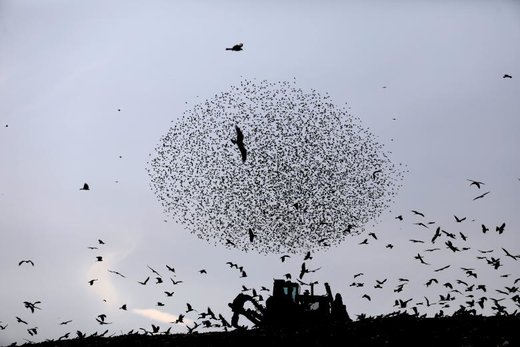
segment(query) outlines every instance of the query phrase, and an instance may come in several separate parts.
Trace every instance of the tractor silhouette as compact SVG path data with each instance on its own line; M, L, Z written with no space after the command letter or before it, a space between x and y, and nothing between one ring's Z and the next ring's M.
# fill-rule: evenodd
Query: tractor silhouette
M342 323L350 321L346 308L339 293L333 298L329 284L325 283L326 295L314 295L314 288L311 284L311 293L307 290L302 294L300 294L300 285L297 283L280 279L274 279L272 295L266 301L266 307L262 306L254 297L243 293L238 294L236 298L229 305L233 312L233 316L231 321L231 325L236 328L244 328L238 324L240 315L244 316L257 327L264 328L293 328L309 326L324 325L335 323ZM248 301L252 304L254 309L243 307Z

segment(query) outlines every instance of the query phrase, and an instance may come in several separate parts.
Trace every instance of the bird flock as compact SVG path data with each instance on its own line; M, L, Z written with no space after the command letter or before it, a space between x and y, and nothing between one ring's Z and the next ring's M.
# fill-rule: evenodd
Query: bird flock
M261 253L300 253L310 250L324 249L339 244L349 235L363 232L365 224L377 217L391 205L403 179L403 167L392 162L374 135L343 107L336 106L328 95L322 95L314 90L306 92L296 86L296 82L271 82L264 80L260 82L245 79L227 91L219 93L187 110L161 139L147 168L151 179L151 187L168 215L198 237L211 243L247 251L255 250Z

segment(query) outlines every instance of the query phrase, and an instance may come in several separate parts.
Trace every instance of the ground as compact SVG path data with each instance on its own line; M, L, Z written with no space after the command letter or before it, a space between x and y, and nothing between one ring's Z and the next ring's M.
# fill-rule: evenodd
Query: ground
M390 317L368 318L345 324L318 326L296 329L261 329L235 330L227 332L217 332L165 335L161 334L153 335L134 334L111 337L91 337L87 338L45 342L32 345L37 347L55 346L59 347L78 346L104 346L108 347L129 346L210 346L214 347L223 346L229 347L238 346L254 347L259 346L396 346L458 346L462 347L485 346L520 346L520 316L499 316L487 317L470 315L436 318L419 318L407 315Z

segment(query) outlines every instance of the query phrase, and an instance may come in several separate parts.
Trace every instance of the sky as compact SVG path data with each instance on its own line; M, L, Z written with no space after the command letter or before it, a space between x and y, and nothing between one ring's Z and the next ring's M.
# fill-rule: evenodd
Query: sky
M306 266L321 269L304 277L304 281L319 281L314 292L324 294L324 282L330 283L333 293L341 293L350 316L387 314L396 310L395 299L412 300L421 313L432 315L440 309L449 315L471 298L494 297L512 313L518 306L504 287L520 286L517 260L504 254L520 255L520 137L520 5L514 1L190 1L66 1L0 0L0 327L0 345L58 338L69 332L72 339L77 329L89 334L107 329L113 335L158 325L173 332L187 332L186 324L169 324L182 313L189 327L198 319L196 313L185 313L187 301L200 312L210 307L230 320L231 311L227 305L245 286L249 288L272 287L273 280L289 273L296 279L305 254L295 254L282 263L279 254L261 254L218 247L197 238L165 215L153 191L146 167L164 133L190 108L244 80L295 81L300 88L329 94L336 105L348 105L350 112L383 143L392 160L407 167L401 187L391 207L368 225L364 234L349 237L341 245L314 253ZM460 290L444 309L438 295L448 294L447 281ZM437 226L457 236L453 240L444 234L434 246L430 241ZM497 270L478 256L501 258L501 265ZM247 278L225 264L228 260L244 267ZM466 251L452 252L444 243L451 240ZM488 300L480 314L494 314L492 300ZM241 41L244 45L241 53L224 50ZM401 277L410 279L401 292L394 291ZM165 283L157 284L149 266L160 273ZM470 285L486 284L487 290L466 291ZM23 303L41 301L33 314ZM95 319L105 313L110 324L101 326ZM479 278L470 277L461 267L472 268ZM374 288L376 281L388 278L382 289ZM468 179L484 182L479 190ZM430 265L421 264L416 255L421 254ZM136 283L151 277L146 287ZM425 296L435 305L425 308ZM31 336L27 330L36 327L37 335ZM90 191L79 190L87 181ZM495 230L505 222L503 234ZM31 259L35 266L18 262ZM184 281L175 286L169 278ZM124 278L106 270L120 271ZM424 284L433 277L438 283ZM473 198L489 191L481 200ZM168 298L163 291L176 292ZM17 323L18 316L29 324ZM434 272L447 264L451 268ZM457 223L454 216L467 219ZM435 222L424 227L417 223ZM118 308L127 303L127 311ZM484 234L482 224L490 229Z

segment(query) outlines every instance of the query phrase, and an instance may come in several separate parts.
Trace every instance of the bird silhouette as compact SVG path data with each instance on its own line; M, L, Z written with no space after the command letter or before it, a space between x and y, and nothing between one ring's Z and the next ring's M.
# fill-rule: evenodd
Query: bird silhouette
M472 199L475 200L480 199L484 197L485 196L491 192L488 192L490 191L486 192Z
M36 306L36 305L41 303L41 301L37 301L33 302L24 301L23 304L24 302L25 307L31 310L31 313L34 313L35 309L40 309L38 310L42 309Z
M162 275L160 274L155 270L148 265L146 266L155 274L160 277L162 277Z
M90 190L89 185L86 183L84 183L83 187L79 189L82 190L86 190L84 191Z
M512 77L512 76L508 74L504 74L503 77L503 78L507 78L511 79Z
M426 216L422 213L415 210L410 211L415 214L420 216L424 217Z
M249 237L250 242L253 242L255 237L256 237L256 233L255 235L251 228L250 227L248 231Z
M231 139L232 143L236 144L238 147L241 154L242 162L245 163L247 155L247 151L245 147L243 142L244 138L244 136L241 130L238 126L235 126L236 131L236 135L237 137L235 141L235 139Z
M150 278L149 275L145 280L141 282L139 280L138 283L142 285L146 285Z
M21 266L22 264L27 263L33 266L34 266L34 262L31 260L21 260L18 264L18 266Z
M454 217L456 221L457 222L459 223L467 219L465 218L467 217L460 218L455 215L454 216Z
M374 180L376 179L376 175L377 173L381 173L383 171L380 169L376 170L372 173L372 179Z
M96 280L97 281L99 280L97 279L91 279L93 280L89 280L88 282L90 286L92 286Z
M186 313L192 312L193 311L197 311L193 309L191 304L190 303L186 303L187 307Z
M504 232L505 226L505 221L501 226L497 226L496 228L496 232L498 232L498 234L502 234Z
M471 185L469 186L474 185L479 189L482 187L480 186L485 184L482 182L477 181L469 179L466 179L472 183L469 184Z
M121 277L125 278L127 277L120 273L120 272L108 269L107 270L108 272L113 273L120 276Z
M20 317L16 316L17 323L20 323L28 325L28 323L22 319Z
M242 51L243 49L243 43L237 43L239 44L235 44L233 47L229 48L226 48L226 50L237 51Z

